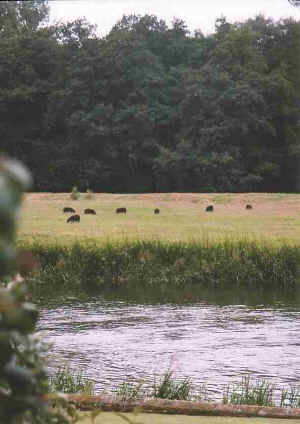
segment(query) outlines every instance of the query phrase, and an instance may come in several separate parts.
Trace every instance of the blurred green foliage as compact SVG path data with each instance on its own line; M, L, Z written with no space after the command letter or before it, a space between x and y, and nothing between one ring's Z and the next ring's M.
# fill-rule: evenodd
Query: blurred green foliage
M61 424L69 422L67 416L73 410L65 401L64 409L57 405L54 409L49 407L44 396L48 391L48 380L41 356L43 346L37 337L33 334L38 317L38 312L34 305L28 302L26 297L26 285L20 275L13 276L16 272L16 261L15 238L17 218L23 191L29 187L31 182L30 176L20 163L2 159L0 163L0 276L1 280L0 295L0 423L11 424L35 424L54 423Z

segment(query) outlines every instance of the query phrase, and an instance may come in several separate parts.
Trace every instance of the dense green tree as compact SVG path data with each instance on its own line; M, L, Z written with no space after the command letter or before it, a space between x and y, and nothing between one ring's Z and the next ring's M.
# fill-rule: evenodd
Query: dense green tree
M278 178L268 182L272 190L299 190L298 178L299 174L299 144L300 140L299 125L300 63L300 25L292 19L282 20L276 23L259 15L254 19L250 19L246 24L256 32L259 46L266 61L267 68L263 75L263 95L269 109L269 121L274 129L274 136L271 141L263 143L269 151L269 155L277 165L279 171Z
M6 1L0 1L0 33L5 35L23 32L24 31L31 31L35 30L48 19L49 11L48 2L43 0L21 1Z
M0 133L2 150L30 165L35 172L40 172L40 153L45 147L42 139L44 114L47 108L48 98L53 85L53 78L57 64L57 42L50 27L42 25L47 21L48 9L46 2L38 1L32 1L24 2L20 1L12 2L1 2L0 9L1 22L0 43L1 64L0 69L0 108L1 114Z
M124 15L105 38L97 36L95 27L82 18L72 22L46 25L48 8L46 3L41 1L24 2L0 2L0 106L1 120L0 127L1 149L26 163L35 175L35 190L66 191L76 184L81 191L90 188L96 191L201 191L298 190L297 181L300 181L299 111L300 75L300 23L291 19L276 22L259 15L243 23L230 23L223 17L216 20L216 33L204 36L200 29L191 35L184 21L175 18L170 25L153 15Z

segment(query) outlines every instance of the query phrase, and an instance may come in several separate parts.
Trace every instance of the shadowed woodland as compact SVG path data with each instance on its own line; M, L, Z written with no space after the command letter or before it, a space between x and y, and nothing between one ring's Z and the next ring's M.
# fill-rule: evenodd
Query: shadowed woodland
M174 19L170 27L157 16L124 16L105 37L84 19L66 23L48 24L47 1L4 1L0 3L0 116L1 152L24 162L34 175L34 191L63 192L76 185L80 191L139 192L250 192L295 192L299 190L299 175L300 33L300 23L292 19L275 22L263 16L256 16L242 23L229 23L224 16L216 20L215 33L204 36L200 29L192 34L182 19Z

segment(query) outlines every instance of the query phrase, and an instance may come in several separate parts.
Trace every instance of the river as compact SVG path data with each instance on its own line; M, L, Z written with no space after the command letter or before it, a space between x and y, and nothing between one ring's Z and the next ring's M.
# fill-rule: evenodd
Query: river
M189 377L193 380L195 390L205 383L209 395L214 399L220 398L226 384L240 381L242 376L250 375L255 379L266 379L277 386L297 385L300 380L300 305L298 299L272 299L272 305L264 299L263 303L249 305L236 302L241 300L236 294L231 305L226 296L226 303L197 296L196 301L187 300L183 303L165 302L143 302L126 298L91 297L80 302L74 299L65 300L59 304L42 305L38 329L44 340L51 344L51 348L47 355L50 372L62 366L67 366L75 371L82 370L85 377L94 381L97 390L113 388L125 380L143 380L146 386L153 383L154 375L158 376L168 369L172 369L177 378Z

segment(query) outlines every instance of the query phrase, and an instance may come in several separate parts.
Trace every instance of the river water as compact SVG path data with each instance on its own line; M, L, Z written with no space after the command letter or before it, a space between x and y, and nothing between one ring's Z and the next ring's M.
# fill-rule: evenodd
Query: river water
M177 378L190 377L196 390L205 383L208 392L215 399L220 398L225 384L241 381L241 377L250 374L255 379L267 379L277 386L297 385L300 381L300 302L292 296L292 300L280 299L272 299L272 305L265 300L260 304L237 303L241 299L232 295L233 303L197 297L196 301L187 300L183 303L165 302L144 302L131 299L94 297L81 301L70 299L59 304L42 306L38 328L44 339L52 345L48 355L48 361L50 372L61 366L67 366L75 371L82 370L85 377L94 381L97 389L112 389L125 380L143 380L146 386L153 383L154 375L158 376L168 369L172 369Z

